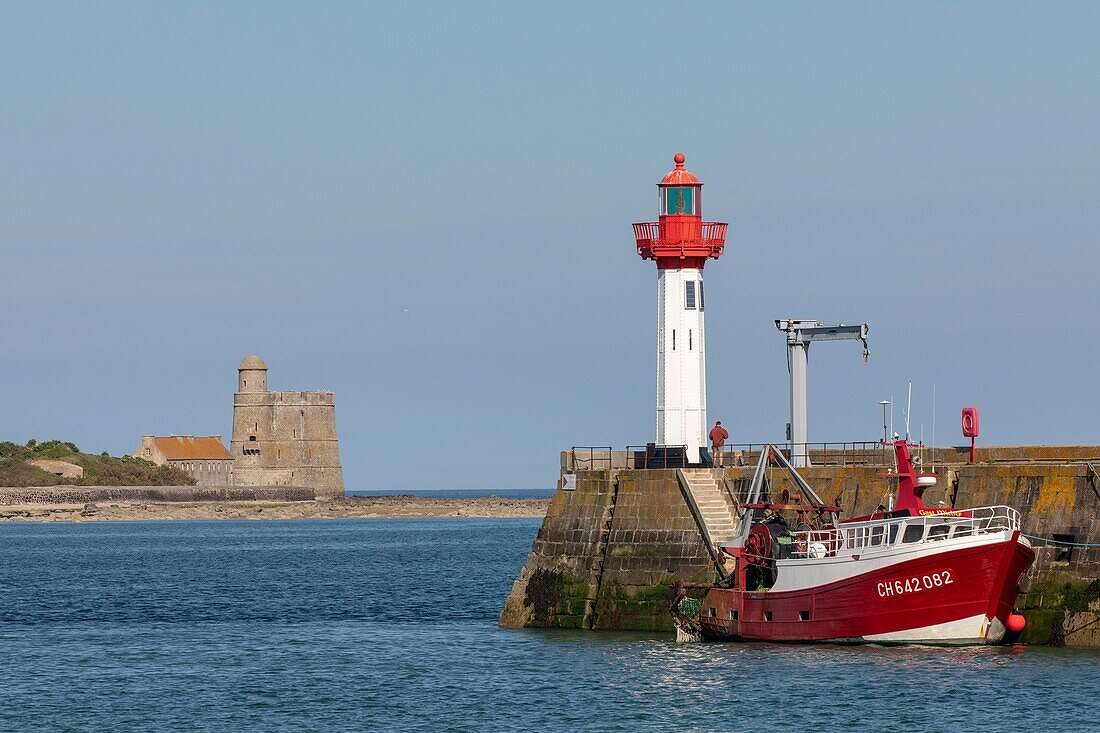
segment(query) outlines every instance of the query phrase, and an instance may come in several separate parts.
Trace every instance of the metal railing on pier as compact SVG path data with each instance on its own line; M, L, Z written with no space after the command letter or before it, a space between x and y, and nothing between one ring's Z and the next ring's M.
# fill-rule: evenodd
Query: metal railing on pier
M570 451L570 468L574 471L597 470L607 470L613 467L613 448L609 446L573 446Z
M609 446L573 446L568 453L567 465L562 467L572 471L623 469L661 469L684 468L689 466L686 445L666 445L649 444L645 445L628 446L624 449L617 450Z
M804 449L798 452L808 455L811 466L893 466L894 455L892 446L881 441L847 441L845 442L791 443L782 444L780 450L786 459L791 460L797 449ZM725 444L720 461L716 459L715 466L730 467L755 464L759 460L760 452L769 444L765 443Z
M573 471L622 469L662 469L691 467L687 457L687 447L683 445L628 445L623 450L609 446L573 446L568 453L568 468ZM812 466L893 466L894 456L892 445L876 441L847 441L797 444L786 443L779 447L785 458L791 460L796 448L803 448ZM767 443L725 444L721 456L711 455L714 467L754 466Z

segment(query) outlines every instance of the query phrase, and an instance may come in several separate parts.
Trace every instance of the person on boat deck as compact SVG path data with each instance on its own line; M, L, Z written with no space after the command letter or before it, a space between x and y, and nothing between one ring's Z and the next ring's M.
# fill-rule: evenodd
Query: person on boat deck
M709 436L712 446L712 456L714 464L720 466L722 465L722 454L725 441L729 438L729 434L722 426L721 421L716 421L715 425L710 431Z

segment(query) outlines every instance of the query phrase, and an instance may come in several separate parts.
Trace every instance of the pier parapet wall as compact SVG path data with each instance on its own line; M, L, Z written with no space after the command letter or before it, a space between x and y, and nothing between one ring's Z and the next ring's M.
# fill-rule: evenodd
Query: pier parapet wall
M706 545L682 493L675 470L620 468L586 470L563 457L563 472L576 471L576 490L558 490L499 620L502 626L648 630L672 630L666 602L669 586L678 581L711 581L717 578ZM1028 621L1023 640L1030 643L1100 647L1100 548L1080 545L1100 545L1100 476L1096 472L1100 448L1074 447L1069 449L1016 447L985 450L1006 462L950 463L937 467L941 481L925 493L926 504L965 507L1007 505L1021 511L1023 534L1072 544L1055 545L1035 541L1037 558L1025 581L1019 605ZM871 513L889 494L882 466L832 466L804 468L802 474L826 502L838 498L848 517ZM754 468L742 466L722 470L731 505L746 491ZM773 477L774 491L782 491L787 476L778 470ZM942 457L947 459L953 449L944 449Z
M317 498L314 488L299 486L250 486L246 487L224 486L71 486L56 485L39 487L0 487L0 506L32 504L62 505L117 501L184 502L257 501L313 501Z

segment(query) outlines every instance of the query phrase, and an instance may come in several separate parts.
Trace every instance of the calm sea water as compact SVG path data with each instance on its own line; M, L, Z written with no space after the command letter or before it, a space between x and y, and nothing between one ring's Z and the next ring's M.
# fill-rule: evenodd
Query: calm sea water
M466 498L478 498L496 496L500 498L517 499L533 498L542 499L548 499L552 497L556 490L552 488L540 489L424 489L402 490L385 489L381 490L352 490L345 492L349 495L362 496L411 495L420 497L453 499Z
M594 731L744 730L1057 731L1097 730L1100 711L1100 654L1044 649L963 649L677 644L666 636L499 630L496 617L537 530L538 520L365 520L7 524L0 527L0 730L403 731L587 730Z

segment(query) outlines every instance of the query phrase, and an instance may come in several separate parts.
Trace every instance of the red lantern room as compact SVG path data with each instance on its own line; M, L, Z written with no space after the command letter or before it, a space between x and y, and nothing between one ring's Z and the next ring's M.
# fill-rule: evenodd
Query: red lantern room
M675 169L668 173L659 184L659 222L634 223L637 251L642 258L655 260L659 269L701 269L707 259L718 259L723 251L728 224L719 222L703 222L701 212L701 183L696 176L684 168L685 157L681 152L674 155Z

